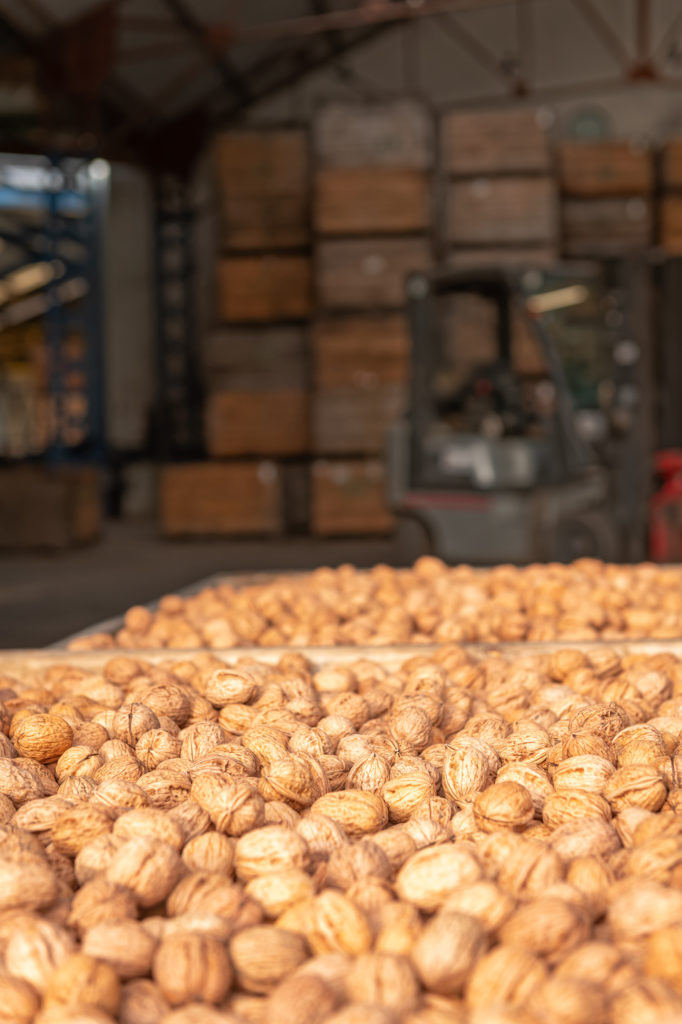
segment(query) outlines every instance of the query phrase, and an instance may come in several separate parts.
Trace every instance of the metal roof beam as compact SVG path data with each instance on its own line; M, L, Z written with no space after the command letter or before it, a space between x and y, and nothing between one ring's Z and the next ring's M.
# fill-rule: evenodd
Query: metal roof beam
M246 102L250 99L247 85L244 79L238 72L228 57L214 49L209 40L207 29L185 5L183 0L163 0L164 5L173 14L177 21L201 49L213 66L230 94L235 93L239 98L240 102Z

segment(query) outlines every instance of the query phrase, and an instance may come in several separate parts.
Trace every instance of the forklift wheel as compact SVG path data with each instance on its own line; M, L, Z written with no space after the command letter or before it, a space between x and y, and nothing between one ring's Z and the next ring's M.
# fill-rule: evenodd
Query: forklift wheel
M569 519L560 521L551 541L549 554L550 560L567 563L583 557L593 558L608 562L617 559L617 540L613 526L605 512L595 512Z
M400 565L410 565L421 556L433 553L433 544L428 529L419 519L411 516L399 515L395 532L396 562Z

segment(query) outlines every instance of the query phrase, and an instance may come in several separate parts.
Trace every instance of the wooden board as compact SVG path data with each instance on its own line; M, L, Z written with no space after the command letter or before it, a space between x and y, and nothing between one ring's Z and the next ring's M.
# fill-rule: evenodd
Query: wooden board
M424 239L373 238L364 240L348 239L325 240L316 247L316 285L319 308L329 310L389 309L401 307L405 301L405 279L410 272L429 269L432 261L429 243Z
M277 466L272 462L253 461L225 463L208 462L168 465L162 468L160 475L159 507L161 531L167 537L193 537L238 534L276 534L281 532L283 518L280 474Z
M662 247L668 254L677 256L682 254L682 196L668 195L662 198L660 206L660 242Z
M525 245L527 246L483 247L460 247L448 249L446 260L447 266L456 269L481 268L485 267L542 268L554 265L559 259L558 247L549 245Z
M221 222L220 243L222 248L230 251L275 250L302 247L308 245L311 237L310 226L310 198L308 193L299 195L286 194L274 196L246 196L227 194L220 197L219 204Z
M671 189L682 189L682 138L671 139L663 148L661 162L661 180L664 188Z
M218 304L220 319L229 322L265 322L275 320L294 320L307 318L311 310L311 264L306 256L281 256L228 257L220 260L218 267Z
M461 111L446 112L441 118L440 131L441 170L449 174L464 176L481 174L549 171L550 165L550 151L548 135L541 125L537 110L523 106L522 108L471 112Z
M488 245L553 242L557 233L557 198L555 182L551 177L510 177L478 178L467 181L456 181L448 186L446 202L446 240L457 245Z
M425 106L414 100L403 99L384 103L353 103L335 102L323 106L316 115L313 125L313 146L318 165L324 167L364 168L371 167L394 167L426 169L433 164L434 146L432 118Z
M652 156L649 151L625 141L607 141L601 142L571 141L561 143L558 149L558 158L561 186L564 192L578 196L592 196L645 195L652 191L654 177Z
M394 168L328 168L319 171L316 177L314 212L315 229L322 234L338 236L358 234L397 234L426 229L431 220L429 182L426 173L414 169Z
M309 149L307 133L300 129L271 130L239 130L219 133L213 138L212 159L215 179L221 192L238 196L258 196L305 195L308 186L309 172Z
M312 449L316 454L378 454L385 450L389 428L404 412L407 401L407 385L396 383L378 383L369 378L359 386L331 387L315 392L312 397L311 423Z
M100 474L95 467L51 467L22 465L0 469L0 548L19 549L43 548L58 549L90 543L97 539L101 528L102 510Z
M208 391L269 391L285 389L304 389L308 380L307 331L303 326L292 325L279 327L262 326L242 327L221 327L208 332L202 340L202 361L204 381Z
M390 314L340 315L320 319L314 322L311 336L313 364L313 383L317 390L332 388L396 382L403 382L408 378L410 358L410 338L405 316L401 313Z
M358 534L386 534L393 530L395 521L388 507L387 490L387 476L384 464L378 460L351 460L335 461L317 460L312 466L311 521L311 531L318 536L338 536Z
M624 252L646 248L651 244L653 235L653 210L650 200L640 197L610 197L599 199L564 198L561 207L563 243L564 252L570 256L617 256Z
M206 447L209 455L214 458L255 455L295 455L307 452L309 447L308 393L303 390L279 390L214 392L207 397L204 415Z

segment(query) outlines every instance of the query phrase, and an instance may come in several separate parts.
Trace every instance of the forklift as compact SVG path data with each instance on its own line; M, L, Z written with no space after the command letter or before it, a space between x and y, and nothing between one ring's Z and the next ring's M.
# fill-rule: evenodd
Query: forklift
M607 276L602 265L565 264L546 270L483 269L410 275L407 282L408 313L412 345L412 364L408 412L390 432L388 446L389 500L399 519L399 542L410 522L418 527L420 551L428 550L447 562L476 564L566 562L585 556L610 561L640 560L646 553L646 528L652 459L645 430L641 383L645 345L629 336L626 308L638 297L637 268L619 266ZM458 338L447 330L446 304L464 295L475 296L494 307L496 354L473 368L455 387L444 368L457 358ZM566 342L579 329L601 361L594 374L591 407L579 409L568 378ZM535 380L525 381L513 364L513 335L520 322L539 348L541 369ZM414 535L405 544L414 547Z

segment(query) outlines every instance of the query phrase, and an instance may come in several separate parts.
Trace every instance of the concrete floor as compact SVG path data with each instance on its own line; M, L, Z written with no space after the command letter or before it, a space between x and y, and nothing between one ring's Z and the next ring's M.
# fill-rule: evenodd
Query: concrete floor
M239 572L314 568L320 565L335 565L348 561L362 566L382 562L402 564L397 541L385 538L346 540L327 540L299 537L281 539L209 542L169 542L161 540L154 525L109 522L99 545L58 553L3 553L0 557L0 648L24 648L46 646L90 625L120 613L133 603L145 603L217 572Z

